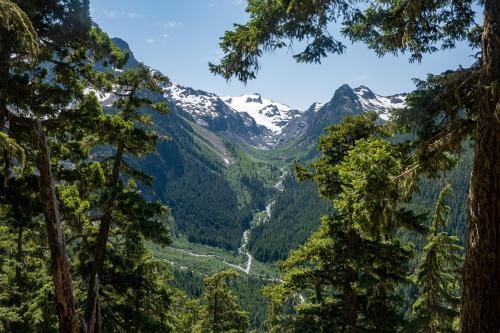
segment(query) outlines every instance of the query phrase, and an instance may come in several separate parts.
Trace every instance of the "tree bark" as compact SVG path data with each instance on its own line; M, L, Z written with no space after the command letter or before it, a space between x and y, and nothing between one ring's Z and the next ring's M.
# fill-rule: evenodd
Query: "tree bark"
M16 257L16 283L19 288L21 287L22 283L22 273L23 251L23 225L19 223L18 228L17 246Z
M105 203L103 209L103 214L100 221L99 232L97 237L95 255L89 282L89 287L87 297L87 305L85 315L87 326L87 332L92 333L99 332L99 326L97 322L97 316L99 283L102 272L110 226L112 221L112 216L111 212L113 205L114 195L112 193ZM118 147L114 159L113 170L108 182L108 186L111 190L117 186L120 176L120 170L125 148L125 144L121 142Z
M40 121L37 122L36 134L39 151L38 167L40 174L40 191L42 207L45 219L49 247L51 255L51 271L55 289L55 294L56 308L59 320L59 331L62 333L76 333L80 332L80 324L76 314L73 293L73 285L68 262L66 255L64 237L61 227L60 217L58 203L55 190L55 184L52 176L50 164L50 155L44 131Z
M461 317L461 333L495 332L500 332L500 98L500 0L485 0L484 6L483 57L481 83L483 89L478 110L477 127L475 131L475 153L469 193L470 219L468 231L467 248L464 269L464 287L462 296Z
M352 331L356 328L357 324L358 304L358 296L351 286L358 280L358 275L352 266L347 265L345 273L344 278L343 302L344 306L343 312L344 320L348 333ZM360 238L359 233L355 230L350 230L348 236L348 243L347 247L348 255L351 256L353 250L359 246Z
M6 195L6 192L8 181L10 174L11 156L10 158L9 153L5 148L3 151L3 164L4 162L3 169L3 181L1 185L1 188L2 194Z
M3 111L7 109L7 94L9 78L9 68L8 63L10 55L9 54L8 49L11 42L10 38L7 38L7 40L2 40L0 43L0 107ZM3 176L4 178L0 185L0 194L2 197L6 195L7 182L10 169L10 158L7 150L3 150ZM5 125L7 121L7 115L2 112L0 116L0 129L1 131L5 130ZM3 39L6 35L2 33L1 35Z

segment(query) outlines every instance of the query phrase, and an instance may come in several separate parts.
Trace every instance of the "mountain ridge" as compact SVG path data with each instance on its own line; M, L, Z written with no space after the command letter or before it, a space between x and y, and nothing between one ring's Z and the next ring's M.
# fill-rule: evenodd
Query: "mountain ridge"
M347 115L354 115L372 111L377 112L380 118L385 121L389 119L391 109L405 107L406 93L386 96L376 94L366 86L360 86L352 89L347 83L336 89L332 99L326 103L315 102L306 110L298 110L290 107L285 104L264 98L258 93L246 94L239 96L221 96L202 90L184 87L174 83L165 89L164 97L169 101L188 114L200 125L220 132L237 128L240 135L253 146L259 149L272 149L280 144L301 136L310 128L314 138L318 137L320 131L329 124L336 123ZM235 127L214 125L217 119L228 122L233 119L239 125Z

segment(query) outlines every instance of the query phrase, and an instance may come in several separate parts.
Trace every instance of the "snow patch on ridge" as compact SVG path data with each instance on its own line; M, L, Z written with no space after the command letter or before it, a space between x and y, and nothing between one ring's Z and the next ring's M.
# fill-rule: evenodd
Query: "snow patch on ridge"
M197 116L208 116L212 118L217 118L221 115L216 110L216 105L218 97L217 95L198 90L183 87L177 84L173 83L164 88L164 97L170 100L187 112L189 112L196 119Z
M399 94L391 96L383 96L375 94L368 88L364 86L361 86L354 89L353 90L360 102L363 108L366 112L370 111L374 111L378 113L380 118L384 120L389 120L390 111L393 109L398 109L407 107L406 98L407 94Z
M255 93L235 97L227 96L221 98L226 104L234 110L241 113L246 113L255 120L256 123L267 128L275 135L279 135L288 122L300 115L301 112L292 108L287 105L262 98L260 94Z
M325 105L322 103L317 102L315 103L310 107L313 108L314 113L315 112L317 112Z

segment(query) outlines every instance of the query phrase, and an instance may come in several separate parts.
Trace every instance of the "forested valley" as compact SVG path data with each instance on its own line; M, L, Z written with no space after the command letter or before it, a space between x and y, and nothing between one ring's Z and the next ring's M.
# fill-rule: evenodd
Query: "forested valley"
M393 0L249 0L246 4L247 21L221 34L218 59L208 64L207 72L246 83L257 78L266 54L289 48L296 62L320 64L324 58L342 54L353 43L364 45L378 56L393 55L418 63L431 53L443 52L466 42L475 61L471 67L447 68L414 81L416 90L389 96L377 95L365 86L341 85L327 103L314 103L306 110L297 110L254 94L226 97L176 84L167 75L138 60L123 36L112 38L94 21L89 0L0 0L0 332L201 332L205 333L268 332L284 333L319 332L500 332L500 69L500 3L496 0L397 1Z

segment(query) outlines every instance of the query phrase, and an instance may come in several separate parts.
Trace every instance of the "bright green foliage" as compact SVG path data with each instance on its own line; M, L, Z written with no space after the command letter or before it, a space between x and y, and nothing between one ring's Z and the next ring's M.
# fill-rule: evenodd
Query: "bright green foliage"
M338 195L341 189L341 185L336 165L342 161L352 146L359 140L374 135L380 136L383 132L383 127L377 124L377 115L374 113L367 113L360 116L344 118L342 125L333 125L325 129L326 134L320 137L318 144L323 155L317 161L311 162L311 167L318 171L313 174L309 172L306 168L297 164L296 167L297 177L301 180L310 178L318 184L319 191L321 195L327 198L333 198Z
M348 252L349 236L345 231L345 223L335 217L323 217L318 231L312 235L305 245L292 252L287 260L280 265L284 273L282 283L265 289L265 293L271 299L272 303L268 310L267 324L271 332L328 332L337 331L341 332L350 329L342 317L346 305L343 293L345 286L345 272L347 267L354 267L360 279L353 283L353 288L359 299L359 306L357 310L357 328L375 332L393 332L404 323L399 309L402 301L394 294L394 286L405 281L405 265L411 253L409 249L403 247L396 241L378 241L363 239L359 241L356 248Z
M399 223L398 216L398 205L401 198L401 190L398 185L393 179L402 172L402 165L394 148L386 141L374 138L359 139L355 145L346 155L343 162L337 166L338 174L342 189L335 201L335 206L341 214L350 214L350 218L356 223L355 227L362 230L377 231L391 230Z
M461 253L463 249L459 244L459 238L442 231L446 226L450 207L445 204L446 196L451 193L451 187L448 185L443 188L437 200L426 246L424 247L416 275L416 284L419 289L419 296L413 305L412 322L411 330L415 332L427 332L431 333L446 332L452 332L453 321L459 314L458 308L460 303L459 292L460 270L462 263Z
M341 231L339 225L340 221L327 217L323 217L318 231L314 233L304 245L291 252L290 256L280 266L284 273L282 278L283 282L274 286L266 287L264 293L271 299L266 322L270 332L318 332L341 331L342 327L342 299L343 273L346 263L346 257L344 251L346 247L347 235Z
M122 244L114 244L113 250L109 252L108 264L105 270L105 277L101 282L102 295L100 295L101 304L102 326L105 331L166 332L172 331L172 324L169 315L172 291L168 284L170 277L167 264L154 259L144 246L144 239L137 230L126 229Z
M172 324L173 328L172 332L178 333L182 333L193 332L193 328L198 320L199 310L199 301L196 299L191 299L187 297L184 293L177 291L172 297L172 301L170 315L170 323Z
M162 84L168 82L168 79L157 72L152 72L149 68L142 64L117 75L113 94L118 97L113 103L114 110L105 116L99 130L102 143L107 144L111 144L117 147L123 146L123 153L128 153L136 155L142 155L155 149L157 137L155 133L147 129L152 123L152 115L143 111L152 109L159 112L164 113L168 112L167 104L154 102L155 93L160 93ZM133 172L131 168L125 167Z
M14 40L13 51L17 54L16 59L19 63L24 58L33 59L37 54L39 50L39 47L37 39L37 34L28 15L17 5L13 2L8 0L0 0L0 29L11 34L10 39Z
M237 272L229 270L217 273L204 279L204 285L203 297L201 303L200 311L198 315L198 321L192 332L221 333L231 333L246 332L249 325L248 313L241 310L233 293L228 288L228 282L240 275Z
M29 170L24 170L23 176L9 182L6 190L8 194L0 207L0 254L0 291L0 330L12 332L22 331L45 332L55 332L57 327L55 310L51 298L53 292L52 281L49 271L50 258L46 244L45 228L43 222L36 214L39 210L38 196L32 191L37 185L37 181Z

